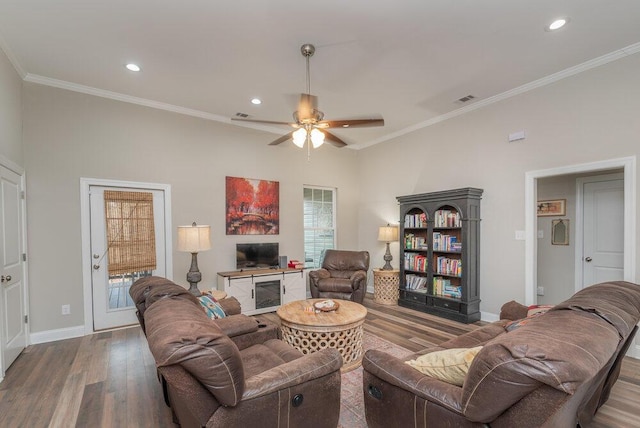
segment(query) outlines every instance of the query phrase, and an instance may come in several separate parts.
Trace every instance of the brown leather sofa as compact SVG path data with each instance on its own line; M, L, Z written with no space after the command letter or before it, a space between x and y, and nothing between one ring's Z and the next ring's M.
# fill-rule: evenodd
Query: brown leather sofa
M362 303L366 292L367 280L367 274L369 267L370 257L368 251L326 250L322 264L321 269L309 272L310 284L310 291L313 298L332 298L350 300L358 303Z
M380 351L368 350L363 359L363 386L367 423L370 428L394 426L509 427L567 427L586 426L606 399L619 374L622 359L635 334L640 317L640 286L626 282L610 282L595 285L582 290L544 314L527 320L521 327L507 332L508 319L500 320L448 341L437 347L424 350L422 354L444 349L483 346L469 367L463 386L457 386L432 378L409 366L404 361L416 358L418 353L401 360ZM526 308L512 302L503 307L503 316L517 317L526 314Z
M326 349L307 356L280 340L266 337L260 332L238 335L231 338L221 329L220 322L232 316L213 321L206 316L200 305L190 293L183 293L171 281L155 279L157 287L148 288L142 313L148 344L162 378L165 382L168 399L176 421L183 427L240 427L263 426L314 427L336 427L339 418L342 357L336 349ZM140 286L129 293L133 295L144 294Z
M231 296L217 301L228 316L224 318L213 320L222 330L228 336L241 348L247 347L243 344L279 338L280 332L278 326L261 317L251 317L241 314L241 305L235 297ZM147 307L156 301L169 296L179 297L198 303L197 299L186 289L163 277L149 276L137 280L130 288L129 292L137 308L136 315L142 328L145 333L144 313Z

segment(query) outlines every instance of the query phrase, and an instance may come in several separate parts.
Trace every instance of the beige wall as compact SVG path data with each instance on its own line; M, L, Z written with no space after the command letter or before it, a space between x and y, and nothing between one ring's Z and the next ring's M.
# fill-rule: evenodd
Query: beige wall
M274 148L266 145L275 135L34 84L25 84L25 162L28 173L27 191L30 265L29 270L31 301L32 333L83 325L83 313L79 178L83 177L171 184L172 188L173 239L175 248L177 226L195 222L212 225L213 250L199 254L199 266L203 276L201 287L212 287L216 280L216 272L235 269L235 242L280 242L280 253L296 259L303 259L302 188L304 184L338 187L338 243L341 248L357 248L357 227L358 179L355 166L358 152L347 149L337 150L327 145L313 152L308 162L306 152L288 143ZM226 236L224 232L224 192L225 176L236 176L280 181L280 236ZM174 252L174 279L185 286L191 255ZM71 304L71 315L61 316L61 304Z
M0 48L0 155L23 167L22 128L22 81L10 62L4 52Z
M373 268L381 266L385 247L376 240L379 226L399 220L396 196L471 186L485 189L482 205L481 282L482 311L495 314L506 300L524 301L524 241L514 240L514 230L524 230L524 175L530 171L636 155L640 146L640 84L640 55L635 55L358 152L324 147L314 152L309 163L305 152L288 145L275 148L265 145L274 135L27 83L24 89L24 161L28 176L29 237L32 332L83 325L79 190L79 177L140 181L172 184L172 210L175 241L175 226L196 221L213 225L214 250L199 255L204 284L213 284L216 272L233 268L235 242L273 240L268 237L228 237L224 235L224 177L228 175L277 180L281 183L281 254L302 258L302 184L338 186L338 247L370 250ZM185 285L184 274L188 267L188 255L174 252L174 277ZM507 143L509 133L525 129L526 141ZM72 304L72 315L64 317L59 314L61 304ZM398 267L398 242L392 244L393 266Z
M362 150L359 157L361 202L359 206L360 247L378 249L373 259L381 259L384 250L375 240L377 227L387 218L399 219L395 196L470 186L484 189L481 230L481 311L497 314L503 302L513 299L523 302L525 297L525 254L524 241L515 241L515 230L524 230L524 194L525 172L637 155L640 147L640 55L637 54L432 126L396 139ZM526 140L514 143L507 143L508 134L520 130L526 130Z

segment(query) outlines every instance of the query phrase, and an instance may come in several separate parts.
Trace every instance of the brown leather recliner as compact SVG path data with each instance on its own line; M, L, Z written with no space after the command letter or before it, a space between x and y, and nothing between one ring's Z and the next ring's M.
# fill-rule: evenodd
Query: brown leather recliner
M380 351L370 350L365 353L363 361L363 388L367 423L370 428L394 426L516 427L565 427L586 426L606 399L619 373L622 356L633 339L640 317L640 286L620 281L599 284L583 289L545 314L532 318L515 330L506 332L507 320L498 321L403 359L399 359ZM483 346L473 361L462 386L456 386L425 375L403 362L419 355L443 349L476 347Z
M237 344L224 333L217 323L209 319L199 305L185 294L157 296L154 302L150 293L143 316L148 344L161 376L165 380L168 400L177 422L183 427L247 427L254 426L321 427L336 427L340 411L340 394L342 357L336 349L325 349L306 356L279 339L266 339L259 335L249 334L242 337L254 339L241 341Z
M363 302L366 291L367 281L367 273L369 268L370 258L369 253L365 251L327 250L326 249L321 269L309 272L310 284L310 291L313 298L334 298L348 300L359 303Z

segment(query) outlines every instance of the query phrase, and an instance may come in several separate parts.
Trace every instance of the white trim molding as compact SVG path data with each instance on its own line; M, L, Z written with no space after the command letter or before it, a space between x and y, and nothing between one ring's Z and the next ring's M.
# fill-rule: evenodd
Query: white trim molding
M81 325L81 326L68 327L66 328L50 330L39 332L35 332L30 334L30 342L32 345L37 344L46 343L59 340L71 339L72 338L81 337L85 335L85 327Z
M165 278L173 279L172 244L171 192L171 186L167 184L148 183L88 178L80 177L80 183L82 258L83 292L84 296L84 328L83 333L87 335L94 333L93 323L92 276L90 212L90 205L89 192L90 186L116 187L160 190L164 192L165 242L165 255L166 259L165 268Z
M536 304L537 268L537 226L536 217L537 179L554 176L579 173L588 173L623 168L624 170L624 281L635 282L636 272L636 156L627 157L541 170L526 172L525 177L525 305Z

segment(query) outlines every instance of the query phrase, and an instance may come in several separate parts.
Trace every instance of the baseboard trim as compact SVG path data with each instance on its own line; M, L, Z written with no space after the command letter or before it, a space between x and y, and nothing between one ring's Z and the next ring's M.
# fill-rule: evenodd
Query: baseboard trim
M494 322L499 320L499 315L491 313L481 311L481 320L487 322Z
M65 328L32 333L30 335L30 344L37 344L79 337L85 336L85 328L82 324L82 326L78 326Z

